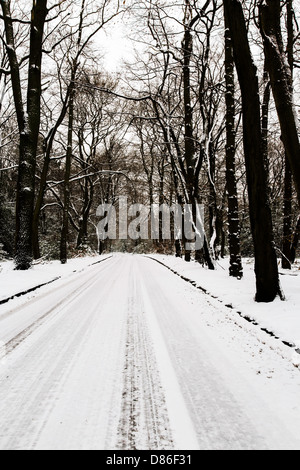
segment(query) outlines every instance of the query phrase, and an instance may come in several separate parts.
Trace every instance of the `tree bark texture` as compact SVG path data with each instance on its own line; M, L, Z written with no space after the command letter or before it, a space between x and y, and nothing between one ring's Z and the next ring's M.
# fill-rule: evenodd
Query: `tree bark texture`
M280 0L267 0L260 3L260 19L261 33L263 37L266 61L266 66L270 76L273 95L281 128L282 138L293 176L299 203L300 205L300 144L298 132L298 122L293 101L292 73L285 53L280 21L281 15L281 4Z
M73 145L73 134L74 112L75 85L76 67L74 62L71 79L71 84L69 104L68 134L68 138L67 147L65 168L64 185L64 190L63 217L61 233L60 250L60 260L62 264L66 264L68 257L68 246L69 224L69 217L70 195L70 180L72 159Z
M283 254L282 259L282 269L291 269L292 265L292 244L293 240L292 219L292 206L293 184L293 180L291 168L288 157L286 152L285 159L284 195L283 220L283 243L282 250ZM294 58L294 32L293 23L294 17L293 4L293 0L287 0L286 8L287 10L287 29L288 39L287 43L288 61L291 72L292 88L293 86Z
M229 272L231 276L240 279L243 277L243 273L240 242L240 231L239 210L237 190L235 165L236 143L235 116L235 90L234 67L234 62L232 44L230 32L225 22L225 70L226 92L226 184L228 200L228 217L230 265Z
M11 73L11 80L19 132L19 163L17 189L16 218L16 250L15 257L16 269L25 270L30 268L33 256L32 241L32 226L34 206L36 159L40 121L41 81L42 51L44 29L47 13L47 0L38 0L33 3L31 15L29 64L27 80L27 94L26 107L23 102L19 64L17 56L14 31L9 2L1 0L1 4L4 22L6 43Z
M224 0L225 15L232 39L234 57L242 95L244 152L246 167L251 227L253 239L255 258L256 290L256 302L272 302L278 295L282 295L280 287L276 253L273 238L272 216L268 200L267 181L264 158L259 93L257 70L254 64L250 49L242 6L240 0Z

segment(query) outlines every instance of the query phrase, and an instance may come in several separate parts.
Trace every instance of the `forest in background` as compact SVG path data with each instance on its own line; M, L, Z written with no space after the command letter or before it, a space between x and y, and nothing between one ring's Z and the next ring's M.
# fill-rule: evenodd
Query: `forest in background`
M230 275L239 279L243 276L242 257L255 257L256 301L269 302L279 296L284 297L279 284L278 261L281 257L283 269L290 269L296 259L300 225L299 213L300 191L300 150L298 120L300 50L299 7L296 1L182 0L173 3L162 0L145 0L139 1L95 0L36 0L29 2L1 0L0 93L0 248L2 257L14 257L17 269L29 269L34 259L60 259L64 264L69 257L96 251L113 251L175 253L189 261L193 258L213 270L218 257L230 256ZM205 242L202 250L194 253L184 249L184 243L162 240L121 240L98 243L96 228L98 221L96 210L100 204L117 204L121 196L127 196L129 204L203 204L205 208ZM120 21L128 29L128 46L133 48L132 58L115 72L106 70L101 55L101 31L114 31Z

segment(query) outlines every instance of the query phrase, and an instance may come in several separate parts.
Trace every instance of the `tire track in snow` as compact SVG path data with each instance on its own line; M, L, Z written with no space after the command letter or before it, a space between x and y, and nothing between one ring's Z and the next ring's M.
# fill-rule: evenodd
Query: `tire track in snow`
M246 330L226 316L203 295L190 287L185 287L181 279L166 271L165 266L158 267L158 263L149 263L148 267L141 272L153 312L156 316L183 395L197 434L200 450L254 450L299 448L299 419L294 417L298 408L293 393L290 401L282 399L286 392L285 379L289 384L289 376L295 383L295 392L299 382L298 373L291 365L266 343L257 338L255 326ZM268 364L272 364L272 372L278 377L265 375L257 371L270 370ZM278 394L278 400L274 401L267 399L274 394Z
M198 447L205 449L254 449L299 447L298 432L297 394L286 394L286 388L292 387L291 377L298 385L298 375L288 376L285 369L278 366L278 373L284 372L278 389L270 381L256 374L256 365L251 366L258 343L253 343L250 351L243 349L248 340L248 333L220 326L212 306L207 304L207 300L163 268L140 257L118 256L103 269L92 270L62 285L52 293L41 291L39 297L30 301L0 324L7 342L59 302L65 300L65 308L60 307L50 315L17 347L9 354L7 364L0 368L0 448L10 450L77 450L192 449L181 445L183 435L188 446L194 431ZM280 397L291 397L291 404L275 403L277 408L269 407L267 398L275 392ZM266 347L264 356L256 353L259 366L273 358L273 353ZM234 347L227 344L232 336L239 338L242 334L242 344ZM188 435L189 423L183 425L185 421L192 420L193 428Z
M102 399L109 403L108 396L112 396L118 385L114 382L97 381L99 360L103 358L104 363L110 363L110 349L104 345L116 336L120 322L111 321L107 325L105 318L111 315L111 308L106 309L106 305L110 300L111 296L106 296L102 299L92 294L99 291L96 286L102 282L108 292L114 292L115 279L111 276L102 276L107 271L98 269L85 275L86 279L79 290L77 280L70 294L62 303L62 307L56 312L56 306L52 307L53 315L49 315L48 320L40 323L40 329L36 328L16 347L12 350L8 360L7 368L3 370L0 378L2 387L0 403L1 425L0 435L1 449L42 449L46 448L65 449L68 442L77 447L97 448L97 438L102 442L102 420L97 417L103 415L105 419L112 410L103 409ZM79 423L74 419L66 437L60 442L59 437L70 415L68 395L71 401L72 394L76 394L75 404L86 407L86 417ZM84 374L87 367L86 380L79 383L78 368ZM92 418L98 428L94 439L94 428L86 425ZM90 374L88 364L92 360L95 364L94 373ZM109 270L114 271L116 263L110 263ZM100 319L110 328L104 331ZM9 400L4 403L7 388L9 392ZM112 354L118 357L118 344ZM111 385L113 394L106 389ZM57 411L60 400L64 402ZM89 304L86 311L83 306ZM71 389L76 383L76 390ZM111 407L116 403L109 402ZM102 377L106 373L102 370ZM69 435L73 437L68 441ZM101 276L95 276L98 272Z
M279 340L283 345L295 350L296 354L300 354L300 352L296 345L284 339L279 337L273 332L257 323L257 321L240 311L231 304L225 303L222 299L215 295L211 293L205 288L197 284L197 282L181 274L163 262L159 260L148 255L144 255L144 257L156 262L170 271L181 279L190 284L196 289L204 293L207 297L215 300L221 304L225 308L238 314L240 318L253 325L258 327L260 330L276 340Z
M37 319L4 344L1 345L0 350L0 361L11 353L16 348L26 340L31 334L48 320L48 317L58 316L61 312L78 298L80 298L87 288L97 281L95 278L95 269L93 269L84 283L72 289L67 296L65 296ZM4 320L9 316L21 310L24 306L20 306L1 317L0 321ZM38 296L29 303L33 304L40 301L40 297ZM71 279L66 285L72 284L77 280ZM66 284L61 285L57 289L65 289ZM51 292L47 292L44 296L51 296Z
M127 330L125 350L125 359L123 379L122 408L119 424L117 448L122 450L173 449L174 446L164 391L160 379L155 354L146 320L139 281L137 279L137 272L131 268L129 287L130 296L128 300L127 323Z
M73 291L65 298L45 313L37 320L30 325L9 341L4 345L2 347L2 354L0 353L0 360L9 354L22 343L38 328L46 321L47 317L57 315L64 309L77 299L85 291L87 286L91 284L91 278L82 285L82 288L78 290L77 288Z

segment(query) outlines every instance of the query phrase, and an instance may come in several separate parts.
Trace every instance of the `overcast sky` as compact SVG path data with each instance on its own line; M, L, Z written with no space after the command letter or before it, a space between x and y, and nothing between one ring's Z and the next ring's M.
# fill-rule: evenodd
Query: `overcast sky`
M97 40L100 50L104 56L104 65L107 71L112 72L118 71L122 66L124 60L130 60L133 56L134 45L128 38L128 27L122 19L118 18L117 19L109 23L106 28L99 33Z

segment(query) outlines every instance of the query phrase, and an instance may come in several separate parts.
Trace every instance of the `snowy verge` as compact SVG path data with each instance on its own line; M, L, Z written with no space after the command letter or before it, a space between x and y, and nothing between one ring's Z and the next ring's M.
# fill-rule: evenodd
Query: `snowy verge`
M51 283L59 279L67 278L75 273L80 272L92 265L110 257L110 255L104 255L100 256L90 256L70 259L67 264L63 265L58 261L45 262L34 264L30 270L26 271L14 271L14 261L0 262L0 303L5 303L6 301L18 296L27 294L38 288Z
M231 309L235 310L243 317L256 323L262 329L272 334L285 343L294 346L300 345L300 271L298 267L294 267L292 271L288 272L280 270L280 281L287 300L282 301L278 298L274 302L267 304L256 303L254 299L255 291L255 278L253 260L243 259L244 276L242 280L238 280L229 276L229 259L227 258L218 262L215 271L211 271L195 262L188 263L181 259L173 256L159 255L155 254L147 256L163 264L204 292L213 297L218 299L221 303Z

